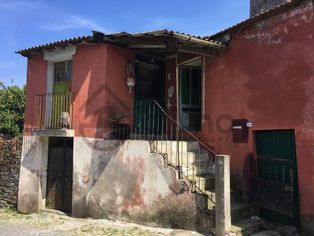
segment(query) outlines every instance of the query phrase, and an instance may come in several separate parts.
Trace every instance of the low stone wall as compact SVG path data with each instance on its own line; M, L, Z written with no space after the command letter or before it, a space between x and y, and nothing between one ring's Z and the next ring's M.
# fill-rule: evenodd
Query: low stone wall
M18 182L19 178L20 162L22 143L22 139L18 137L14 138L10 138L2 135L0 137L0 207L6 207L11 206L16 207L17 201Z

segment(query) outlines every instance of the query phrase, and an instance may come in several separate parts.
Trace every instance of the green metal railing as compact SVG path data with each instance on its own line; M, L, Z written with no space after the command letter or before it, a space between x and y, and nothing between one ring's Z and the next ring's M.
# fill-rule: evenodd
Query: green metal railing
M209 147L183 126L169 115L161 105L156 100L136 100L134 104L134 127L132 133L129 125L117 122L111 122L112 138L117 139L150 140L151 152L161 154L167 164L176 168L179 174L179 178L187 180L191 183L192 188L192 192L198 192L207 195L210 201L215 205L214 188L208 187L207 178L210 174L214 179L215 165L215 158L217 154Z

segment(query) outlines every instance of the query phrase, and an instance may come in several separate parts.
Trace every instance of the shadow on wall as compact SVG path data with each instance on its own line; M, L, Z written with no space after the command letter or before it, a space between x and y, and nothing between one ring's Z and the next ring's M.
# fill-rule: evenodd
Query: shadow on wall
M75 135L87 137L102 138L108 131L109 126L108 122L110 115L106 110L106 106L111 103L122 102L127 103L129 110L132 110L133 95L129 94L126 84L126 72L127 62L134 58L133 52L129 50L120 48L112 45L99 45L95 46L79 46L73 60L73 75L72 90L74 93L74 110L75 124L80 124L78 128L76 125L75 129L79 129ZM109 56L111 60L107 60Z

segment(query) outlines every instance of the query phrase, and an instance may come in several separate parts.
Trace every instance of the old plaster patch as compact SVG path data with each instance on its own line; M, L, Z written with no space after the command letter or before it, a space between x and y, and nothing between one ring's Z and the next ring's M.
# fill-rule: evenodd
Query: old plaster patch
M313 21L313 12L309 3L306 7L300 8L290 12L291 13L285 14L280 16L275 19L271 19L267 22L263 21L259 23L255 26L259 32L255 34L249 34L242 36L246 39L251 40L257 40L258 44L266 44L270 45L275 44L280 44L289 33L288 27L281 25L287 20L287 24L295 28L302 24L307 23ZM276 27L271 28L273 24ZM267 25L269 28L267 31Z

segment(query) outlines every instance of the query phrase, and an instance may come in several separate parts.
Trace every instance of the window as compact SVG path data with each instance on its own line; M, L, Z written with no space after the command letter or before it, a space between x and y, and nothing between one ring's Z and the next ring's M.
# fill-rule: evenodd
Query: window
M72 77L72 62L70 61L63 61L65 62L61 62L55 63L54 70L54 82L64 82L71 81Z
M185 66L181 68L181 124L186 128L190 130L201 130L201 67L195 67Z

